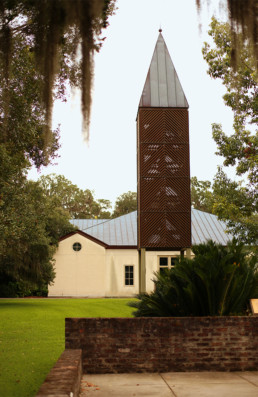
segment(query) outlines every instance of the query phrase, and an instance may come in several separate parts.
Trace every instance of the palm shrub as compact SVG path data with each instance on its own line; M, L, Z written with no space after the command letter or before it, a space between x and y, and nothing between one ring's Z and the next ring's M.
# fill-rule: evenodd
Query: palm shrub
M196 256L192 259L182 258L177 261L175 267L161 274L155 272L155 277L154 281L155 287L153 292L141 294L137 296L138 300L128 304L137 309L133 314L137 317L143 316L158 317L183 316L212 316L235 315L245 315L250 298L258 298L258 278L257 257L251 251L247 251L243 244L239 244L234 240L227 247L217 244L210 240L207 243L193 246L192 250Z

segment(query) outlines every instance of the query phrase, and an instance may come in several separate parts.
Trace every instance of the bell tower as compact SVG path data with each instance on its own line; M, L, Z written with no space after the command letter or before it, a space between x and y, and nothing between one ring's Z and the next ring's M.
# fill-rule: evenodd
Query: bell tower
M137 180L138 202L138 248L141 252L145 250L159 250L182 251L187 248L191 247L191 214L190 181L189 141L188 104L165 42L160 30L138 108L137 121Z

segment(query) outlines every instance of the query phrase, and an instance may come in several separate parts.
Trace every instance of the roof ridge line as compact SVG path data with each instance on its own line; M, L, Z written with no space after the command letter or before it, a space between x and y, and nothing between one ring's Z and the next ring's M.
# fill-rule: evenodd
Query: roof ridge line
M87 230L92 228L103 224L108 222L109 221L113 220L114 218L110 219L103 219L103 222L100 222L94 225L87 227L81 230ZM93 218L92 220L94 220Z

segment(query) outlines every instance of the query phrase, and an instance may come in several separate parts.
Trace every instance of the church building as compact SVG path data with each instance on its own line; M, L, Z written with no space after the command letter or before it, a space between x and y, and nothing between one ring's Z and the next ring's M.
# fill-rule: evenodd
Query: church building
M191 208L188 105L184 92L160 30L138 108L137 119L137 183L138 211L112 219L77 219L70 221L79 229L61 238L54 258L56 276L53 285L49 286L49 296L114 297L131 297L140 292L149 292L153 290L155 273L173 266L178 255L192 257L191 246L211 239L226 246L232 236L225 233L225 224L213 215Z

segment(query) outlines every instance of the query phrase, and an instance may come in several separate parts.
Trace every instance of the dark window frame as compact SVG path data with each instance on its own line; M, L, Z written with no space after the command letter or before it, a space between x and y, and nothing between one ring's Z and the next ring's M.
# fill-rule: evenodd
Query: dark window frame
M82 244L79 242L74 242L72 247L75 252L77 252L81 251L82 247Z
M134 286L134 265L124 265L124 286L129 287Z
M172 260L174 262L178 257L178 255L160 255L162 256L158 256L158 271L160 272L161 269L170 269L174 267L175 265L176 264L172 264ZM162 259L165 258L167 259L167 264L165 265L161 265L161 259Z

